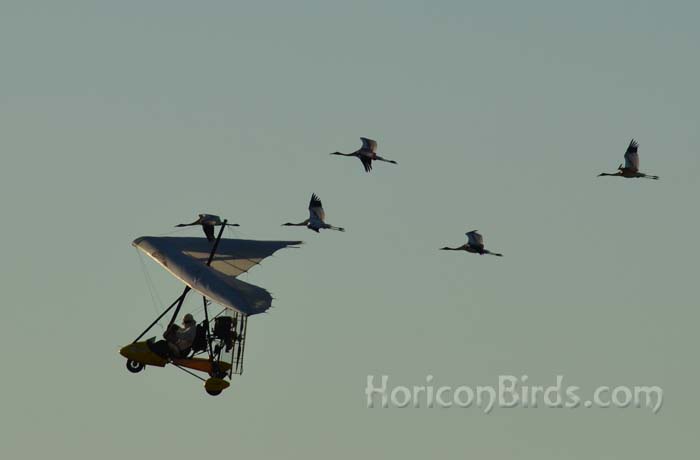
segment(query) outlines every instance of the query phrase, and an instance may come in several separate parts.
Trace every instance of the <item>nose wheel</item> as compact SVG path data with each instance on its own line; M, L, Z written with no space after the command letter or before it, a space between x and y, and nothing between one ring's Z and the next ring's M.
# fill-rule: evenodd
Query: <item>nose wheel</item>
M126 366L129 371L133 373L138 373L142 371L145 367L145 364L142 363L134 360L129 359L131 360L127 360Z

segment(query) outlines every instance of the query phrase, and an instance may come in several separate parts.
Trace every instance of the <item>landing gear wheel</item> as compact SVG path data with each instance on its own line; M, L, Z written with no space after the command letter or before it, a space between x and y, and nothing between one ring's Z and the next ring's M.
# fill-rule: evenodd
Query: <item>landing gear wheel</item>
M205 391L210 395L215 396L221 394L223 390L230 386L229 382L223 379L212 377L205 381Z
M127 360L126 366L129 371L133 373L138 373L142 371L145 367L145 364L142 363L134 360Z

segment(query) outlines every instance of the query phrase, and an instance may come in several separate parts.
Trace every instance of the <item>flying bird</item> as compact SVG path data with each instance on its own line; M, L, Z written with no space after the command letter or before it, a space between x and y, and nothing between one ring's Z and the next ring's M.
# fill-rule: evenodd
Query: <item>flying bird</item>
M372 169L372 161L375 160L387 162L394 164L398 163L395 161L383 158L377 155L376 150L378 145L376 141L367 138L361 137L362 147L355 152L349 153L334 152L330 155L353 156L359 158L363 165L366 172L370 172Z
M447 247L439 248L442 250L462 250L467 252L479 254L481 255L488 254L500 257L504 254L496 253L492 252L484 248L483 237L482 235L478 233L478 230L474 230L466 233L466 235L468 238L468 242L461 246L453 248Z
M618 176L628 178L645 178L658 180L660 176L649 175L639 172L639 167L638 144L634 139L632 139L624 155L625 161L624 168L621 163L617 173L602 173L598 175L598 177L605 176Z
M309 218L299 223L286 223L282 226L304 226L318 233L320 229L330 229L344 232L346 229L339 227L335 227L326 223L325 222L325 213L323 209L321 201L316 194L312 194L308 209L309 209Z
M201 225L208 241L213 242L216 238L214 234L214 226L224 225L219 216L208 214L199 214L199 218L195 221L191 223L187 224L179 224L175 227L185 227L190 226ZM226 226L238 227L239 224L226 223Z

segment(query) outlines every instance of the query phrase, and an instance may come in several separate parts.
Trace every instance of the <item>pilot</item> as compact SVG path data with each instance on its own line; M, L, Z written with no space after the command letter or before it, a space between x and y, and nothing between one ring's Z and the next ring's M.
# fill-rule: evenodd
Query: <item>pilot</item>
M182 328L174 324L164 335L168 345L171 355L177 357L181 357L187 354L187 353L195 339L197 331L196 323L192 315L188 313L184 316Z

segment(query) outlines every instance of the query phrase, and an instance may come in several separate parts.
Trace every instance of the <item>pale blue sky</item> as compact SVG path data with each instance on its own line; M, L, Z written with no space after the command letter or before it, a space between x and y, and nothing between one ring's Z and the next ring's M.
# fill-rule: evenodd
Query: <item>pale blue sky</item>
M3 458L183 458L224 455L242 458L399 458L648 459L685 454L696 445L697 321L699 146L698 3L689 1L371 2L90 1L36 2L0 2L0 146L0 197L5 223L1 243L5 323L3 330L0 453ZM243 225L233 234L245 238L305 240L303 248L283 251L243 278L274 292L276 309L250 321L245 374L220 398L206 397L199 382L174 369L150 369L136 376L128 373L117 349L134 338L156 314L137 253L129 244L137 236L164 234L203 211L217 213ZM655 416L644 410L501 410L487 416L474 409L428 410L367 410L364 395L366 375L384 373L405 384L421 384L429 372L443 385L492 385L499 374L528 374L534 383L551 384L558 373L579 386L657 384L667 392L663 410ZM280 227L281 222L303 220L311 191L321 195L330 223L348 228L345 234ZM642 171L662 176L659 182L594 177L615 170L631 137L639 140ZM379 140L379 153L400 165L380 164L367 176L357 160L329 156L328 152L356 150L361 135ZM440 246L461 244L470 229L482 230L488 247L506 254L503 259L437 251ZM163 305L178 295L181 286L154 263L145 263Z

